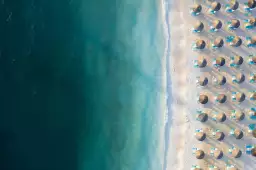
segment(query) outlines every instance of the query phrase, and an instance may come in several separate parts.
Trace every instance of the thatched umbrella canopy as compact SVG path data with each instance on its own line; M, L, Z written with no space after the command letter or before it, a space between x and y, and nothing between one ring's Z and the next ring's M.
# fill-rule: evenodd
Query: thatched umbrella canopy
M208 78L203 76L201 76L198 81L198 84L201 86L206 86L208 83Z
M232 18L231 23L230 25L234 28L239 28L240 24L240 21L237 19L233 19Z
M255 139L256 137L256 130L255 128L252 132L252 135Z
M208 101L209 100L207 95L204 94L200 94L198 100L198 102L202 104L206 104Z
M217 94L216 98L215 99L217 102L222 104L223 102L224 104L227 99L227 96L224 94Z
M224 44L224 40L221 38L219 37L215 39L213 45L214 43L214 46L218 47L216 48L221 48Z
M214 62L214 64L218 65L216 66L221 66L225 65L225 59L222 57L217 57Z
M206 122L208 119L208 114L205 113L201 113L197 115L197 120L201 122Z
M245 99L245 95L246 94L242 93L239 92L235 94L235 97L238 102L243 102Z
M250 92L250 100L254 100L252 101L256 100L256 92Z
M239 129L235 129L234 131L234 135L236 139L241 139L243 136L243 132Z
M215 11L219 11L221 8L221 4L220 3L215 1L216 2L212 2L211 7L212 10Z
M235 36L232 41L231 46L235 47L239 47L242 43L242 39L240 37L236 36Z
M231 153L234 158L237 158L241 157L242 153L241 150L240 150L237 148L233 148L231 152Z
M217 84L220 85L224 85L226 82L226 78L224 76L220 75L216 76L218 77L214 77L213 81Z
M243 112L237 110L236 112L235 110L235 119L238 121L240 121L244 119L245 115Z
M206 67L207 63L207 60L205 58L201 57L198 59L197 65L198 63L199 68L201 68Z
M200 32L203 31L204 27L204 26L203 22L199 21L198 20L194 26L194 29Z
M250 82L256 82L256 74L251 74L249 78Z
M216 159L221 159L223 156L223 152L221 150L217 149L215 150L214 150L213 154Z
M218 141L222 141L225 137L225 134L222 132L216 132L215 137Z
M256 1L254 0L248 0L248 7L252 9L256 7Z
M200 4L196 4L192 7L192 11L195 13L200 13L202 10L202 6Z
M256 26L256 18L254 17L250 17L249 20L249 24L253 26Z
M255 157L256 157L256 148L253 148L251 151L251 155Z
M200 150L197 150L195 153L196 158L199 159L203 159L205 155L204 151Z
M216 120L219 122L224 122L226 119L226 114L224 113L217 113L219 114L215 115Z
M240 84L241 83L245 81L245 75L242 73L237 73L234 78L235 78L236 82Z
M206 139L206 134L203 132L196 132L195 135L196 139L200 141L202 141Z
M200 49L204 49L206 45L206 42L203 40L197 40L196 43L196 48Z
M239 6L239 2L235 0L232 0L228 3L230 4L230 8L233 10L237 10Z
M216 29L221 29L222 25L222 22L219 20L215 20L214 19L213 24L212 26Z
M240 56L234 56L234 58L232 62L236 65L242 65L243 61L243 58Z

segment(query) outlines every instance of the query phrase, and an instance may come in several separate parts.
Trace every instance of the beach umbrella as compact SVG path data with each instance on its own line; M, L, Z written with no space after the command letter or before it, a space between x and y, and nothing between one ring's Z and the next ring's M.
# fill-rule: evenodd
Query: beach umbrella
M201 57L198 59L198 63L197 63L199 68L201 68L206 67L207 63L207 60L205 58Z
M235 129L234 131L234 135L236 139L241 139L243 136L243 132L239 129Z
M224 76L220 75L217 76L213 78L214 83L220 85L224 85L226 82L226 78Z
M245 99L245 94L243 93L237 92L231 96L233 97L232 98L239 102L243 102Z
M201 86L206 86L208 83L208 78L203 76L200 76L199 81L198 79L198 84Z
M247 45L248 47L255 46L256 44L256 36L252 36L254 37L249 37L245 38L247 39Z
M217 121L220 122L224 122L226 119L226 114L224 113L219 113L214 116Z
M197 115L197 120L201 122L206 122L208 119L208 114L205 113L201 113Z
M222 141L225 137L225 134L222 132L216 132L215 137L218 141Z
M242 41L240 37L236 36L234 36L233 40L232 38L231 46L235 47L239 47L242 43Z
M195 25L194 24L194 29L199 32L203 31L204 27L204 25L201 21L197 21Z
M243 61L243 58L240 56L234 56L232 62L234 63L232 64L238 65L242 65Z
M223 66L225 63L225 59L222 57L218 57L214 59L213 64L214 66L219 67Z
M256 7L256 1L254 0L248 0L248 7L252 9Z
M256 18L254 17L250 17L249 20L249 24L253 26L256 26Z
M206 136L207 135L203 132L196 132L195 135L196 139L200 141L201 141L205 140Z
M202 104L206 104L208 101L209 100L207 95L201 94L200 93L198 100L198 102Z
M250 83L255 83L256 81L256 74L250 74L249 79Z
M255 157L256 157L256 148L254 147L251 151L251 155Z
M196 150L195 153L196 158L199 159L203 159L205 155L204 151L200 150Z
M249 115L251 119L255 119L256 115L256 110L253 108L251 108L249 112Z
M220 10L221 8L221 4L220 3L215 1L216 2L212 2L211 7L212 10L215 11L215 12Z
M196 48L200 49L204 49L206 45L205 41L203 40L197 40L196 43Z
M251 100L255 101L256 99L256 91L252 91L254 92L250 92L250 100Z
M242 73L237 73L236 75L232 77L233 82L240 84L240 83L244 82L245 78L245 75Z
M231 153L232 157L237 158L241 157L242 153L241 150L240 150L237 148L232 148Z
M236 29L239 28L240 24L240 21L237 19L232 19L231 22L230 27L231 25L231 27Z
M239 6L239 2L235 0L231 0L229 3L231 9L233 10L237 10Z
M213 152L213 157L214 155L215 159L221 159L223 156L223 152L220 150L219 149L215 149Z
M245 116L246 115L242 112L237 110L237 112L236 110L234 115L236 120L239 121L243 120Z
M253 55L249 56L248 63L248 64L252 65L256 65L256 56L251 56Z
M200 4L196 4L192 7L192 11L195 13L200 13L202 10L202 6Z
M216 29L221 29L222 25L222 22L219 20L215 20L214 19L213 24L212 26Z
M215 101L222 104L222 103L226 103L224 102L228 99L227 98L225 94L217 94L216 99L215 97Z
M221 48L224 44L224 42L222 38L219 37L215 39L213 45L214 47Z
M252 132L252 135L255 139L256 137L256 130L255 128Z

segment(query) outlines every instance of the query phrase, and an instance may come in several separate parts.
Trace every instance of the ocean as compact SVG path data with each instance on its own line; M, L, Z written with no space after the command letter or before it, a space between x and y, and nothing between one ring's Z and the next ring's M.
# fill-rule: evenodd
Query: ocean
M0 5L0 92L1 96L0 107L0 150L1 154L0 165L0 170L158 170L163 169L164 142L161 138L161 127L164 126L162 102L166 95L162 83L166 78L163 72L165 53L165 42L164 27L160 5L161 1L155 0L130 1L126 0L115 1L111 0L36 0L23 0L19 1L9 0L1 0Z

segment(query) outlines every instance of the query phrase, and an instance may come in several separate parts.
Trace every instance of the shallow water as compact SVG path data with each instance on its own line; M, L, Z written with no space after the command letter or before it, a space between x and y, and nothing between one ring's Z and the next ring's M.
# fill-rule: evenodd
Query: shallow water
M161 71L164 54L164 37L159 2L155 0L145 1L123 1L97 0L92 1L72 0L40 0L36 1L30 0L17 1L9 0L0 2L0 37L0 49L1 53L0 62L0 106L1 110L0 125L0 150L4 156L1 160L1 169L12 170L51 170L55 169L68 170L106 170L138 170L161 169L163 164L163 151L159 137L159 128L163 123L159 117L159 105L163 94L160 85L164 77Z

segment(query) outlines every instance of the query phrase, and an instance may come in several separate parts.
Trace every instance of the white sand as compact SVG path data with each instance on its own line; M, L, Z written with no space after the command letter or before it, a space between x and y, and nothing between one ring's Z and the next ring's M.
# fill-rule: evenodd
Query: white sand
M223 50L213 52L213 50L208 47L203 53L191 51L191 43L195 40L201 38L207 42L219 36L233 34L224 30L218 33L214 33L213 37L209 36L209 31L208 23L215 18L213 17L205 20L203 16L193 17L189 15L189 8L193 4L193 0L181 0L179 1L171 0L172 4L172 8L170 12L171 34L171 64L170 64L172 72L172 89L173 101L171 113L172 114L173 122L170 138L171 139L170 144L167 170L189 170L192 165L200 165L203 170L207 169L208 164L213 164L217 166L222 170L225 166L225 161L230 161L235 163L239 170L254 170L256 165L255 158L244 153L246 144L256 144L256 141L248 134L246 134L246 127L251 122L247 119L238 124L236 124L230 120L228 120L224 123L216 123L210 120L207 123L203 124L195 120L196 109L203 107L196 102L197 94L204 91L211 93L213 90L226 93L228 97L228 104L221 106L216 106L211 101L207 108L217 107L226 112L230 111L232 108L236 108L238 106L230 103L230 93L227 89L238 89L238 91L251 90L255 87L248 85L248 74L252 69L248 70L248 65L245 60L241 68L246 77L246 82L238 87L228 81L228 85L221 89L216 90L211 85L211 78L212 72L207 73L193 67L192 61L200 55L202 55L208 58L208 66L209 68L204 71L211 71L212 62L213 55L231 55L231 48L225 43ZM208 139L203 142L197 141L194 137L195 128L221 129L225 133L226 137L223 143ZM243 151L242 157L238 159L231 158L227 152L229 144L233 144L238 147ZM241 140L237 140L233 137L227 135L231 127L239 127L244 131L245 137ZM215 160L208 154L209 148L213 146L223 150L225 156L220 160ZM200 75L208 75L209 83L209 87L204 89L196 87L196 76ZM198 34L193 34L190 30L193 24L197 20L204 21L205 27L204 33ZM221 14L215 16L226 22L228 18L238 18L241 22L241 28L243 25L242 18L249 18L242 15L239 11L234 15L225 16L224 8L222 8ZM202 149L206 152L206 156L204 160L197 160L192 154L192 147L197 147ZM256 54L254 50L249 50L244 46L235 51L243 57L248 56L249 52ZM227 67L223 67L220 73L216 72L216 73L226 75L230 80L231 72L241 70L233 70ZM247 102L238 107L244 108L252 107L251 103ZM235 31L238 35L243 36L243 31L239 29ZM240 2L240 8L242 8L245 1ZM222 6L227 3L221 0ZM205 16L209 16L204 9ZM229 64L228 59L225 64Z

